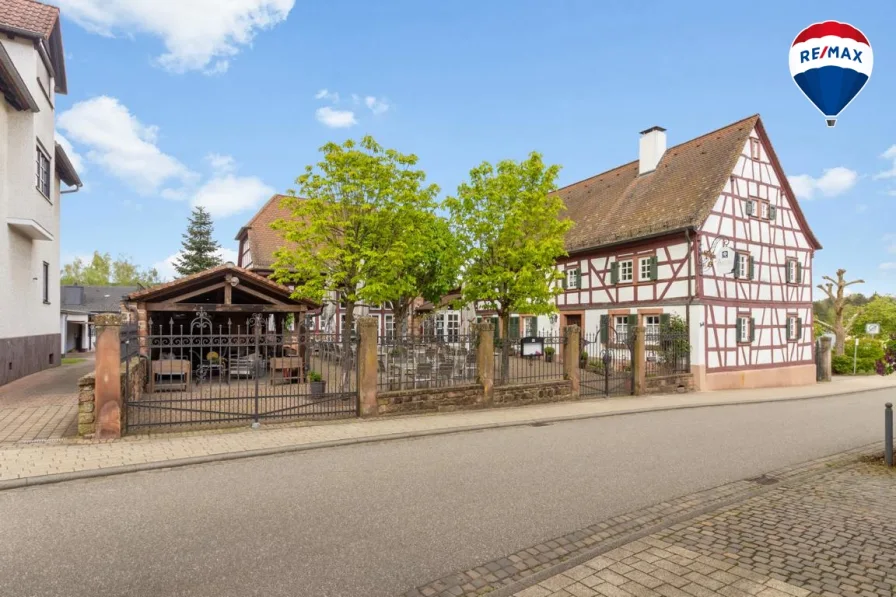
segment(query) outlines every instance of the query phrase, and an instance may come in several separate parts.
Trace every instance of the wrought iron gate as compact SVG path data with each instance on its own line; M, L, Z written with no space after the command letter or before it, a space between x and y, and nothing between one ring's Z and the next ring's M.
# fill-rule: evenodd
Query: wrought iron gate
M592 333L583 334L580 364L580 396L599 396L632 395L634 386L634 373L633 369L635 328L615 329L607 326Z
M155 427L220 426L249 422L280 422L299 419L319 419L356 416L358 412L357 339L350 335L307 333L303 322L294 322L284 315L252 314L237 322L232 319L216 323L203 309L195 313L173 315L164 323L149 321L148 335L141 350L147 372L144 386L128 384L125 399L127 428L132 431Z

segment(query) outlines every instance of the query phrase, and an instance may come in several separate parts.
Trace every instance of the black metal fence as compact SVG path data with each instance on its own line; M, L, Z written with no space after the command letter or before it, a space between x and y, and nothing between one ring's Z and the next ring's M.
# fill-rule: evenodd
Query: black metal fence
M527 337L535 342L526 342L523 338L496 339L494 351L494 385L503 385L542 381L560 380L564 379L563 360L565 336L551 335L543 330L535 336ZM505 341L507 349L505 354Z
M203 311L177 319L173 316L162 322L150 320L146 347L148 372L145 393L126 397L127 425L129 429L237 424L241 422L253 423L355 416L358 411L357 370L357 340L351 337L344 343L336 335L307 333L282 316L254 314L237 323L232 320L214 321Z
M599 329L592 333L583 333L580 354L580 396L598 396L629 395L633 393L634 381L633 363L634 359L635 329L617 329L610 327L603 329Z
M120 326L119 336L120 342L120 351L121 361L126 361L139 354L139 343L137 327L137 323L125 323Z
M446 387L474 383L477 378L477 344L478 336L474 334L449 334L440 336L377 336L377 390L385 391L427 387Z
M690 372L690 346L688 330L677 330L661 327L657 329L648 329L645 335L645 377L658 377Z

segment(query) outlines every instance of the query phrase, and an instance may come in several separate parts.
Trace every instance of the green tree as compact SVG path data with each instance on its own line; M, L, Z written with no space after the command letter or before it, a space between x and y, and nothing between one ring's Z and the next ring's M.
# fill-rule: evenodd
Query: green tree
M511 312L545 314L555 311L555 297L561 291L557 282L563 278L556 268L556 258L565 256L564 237L572 224L568 219L560 217L565 207L561 198L553 193L560 166L544 164L541 154L533 152L523 161L504 160L495 165L485 162L470 172L470 181L459 185L457 196L446 199L452 227L457 234L464 259L462 267L462 298L464 302L486 301L494 306L501 322L502 334L502 381L508 379L510 343L506 341Z
M293 296L321 302L331 300L339 301L344 307L345 319L343 332L353 330L356 305L361 301L376 303L398 296L395 289L406 281L396 279L395 273L405 267L407 244L400 234L389 234L395 230L396 220L418 212L426 213L438 192L436 185L424 186L425 173L415 168L418 158L381 147L370 135L357 142L349 140L341 145L330 143L321 148L323 159L315 166L309 165L297 180L299 198L293 190L280 204L291 212L291 218L277 220L271 227L281 232L286 244L275 252L274 280L294 284ZM343 333L343 384L347 381L351 365L351 339L349 333Z
M832 330L836 337L835 350L835 355L843 355L845 351L846 332L850 328L855 317L855 314L848 320L844 321L844 311L847 305L847 298L844 291L848 287L855 284L865 283L862 279L847 282L844 277L846 270L840 268L837 272L837 281L828 276L822 276L827 283L816 286L825 293L832 304L832 321L818 321L823 325Z
M378 260L378 265L387 269L376 274L377 283L368 289L375 302L391 302L399 338L407 335L410 310L414 300L420 296L438 306L442 297L457 287L460 262L460 254L457 240L446 220L432 212L432 202L420 203L415 201L396 207L388 224L380 227L384 259Z
M881 295L875 295L869 302L859 309L852 323L851 332L854 336L864 336L866 323L879 323L881 328L878 339L885 339L896 333L896 301L893 297Z
M66 285L89 285L104 286L111 285L148 287L162 282L156 269L152 268L144 270L125 257L113 260L109 253L102 253L95 251L90 262L86 264L81 258L76 258L70 263L63 265L61 284Z
M220 244L212 238L214 227L210 214L201 206L196 206L189 217L187 230L182 236L182 249L174 265L176 270L180 276L185 276L200 272L221 264L221 260L219 256Z

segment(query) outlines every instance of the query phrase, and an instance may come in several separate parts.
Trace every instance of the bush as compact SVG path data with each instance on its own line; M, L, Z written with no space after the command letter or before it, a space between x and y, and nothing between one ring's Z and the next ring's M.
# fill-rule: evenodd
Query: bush
M852 375L853 371L853 360L851 356L843 355L833 355L831 359L832 370L833 374L840 375Z
M856 352L858 359L869 359L878 360L883 358L885 351L882 341L869 338L862 338L860 341ZM848 348L846 352L850 352Z

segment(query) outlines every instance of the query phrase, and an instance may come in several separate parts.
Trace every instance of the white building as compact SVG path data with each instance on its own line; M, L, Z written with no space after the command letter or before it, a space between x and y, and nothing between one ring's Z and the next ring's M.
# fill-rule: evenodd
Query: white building
M1 0L0 5L0 170L0 384L58 364L61 360L59 264L60 204L62 182L76 190L82 183L64 151L55 141L55 94L67 92L59 9L30 0Z
M696 388L708 389L797 385L815 383L815 367L812 350L812 269L814 253L821 247L806 221L759 116L755 115L668 149L664 129L656 126L641 133L637 160L558 190L574 224L565 241L569 256L557 262L566 279L557 301L560 317L556 324L541 316L531 327L541 329L553 325L577 324L607 347L636 325L658 330L665 318L679 316L690 329L690 362Z

